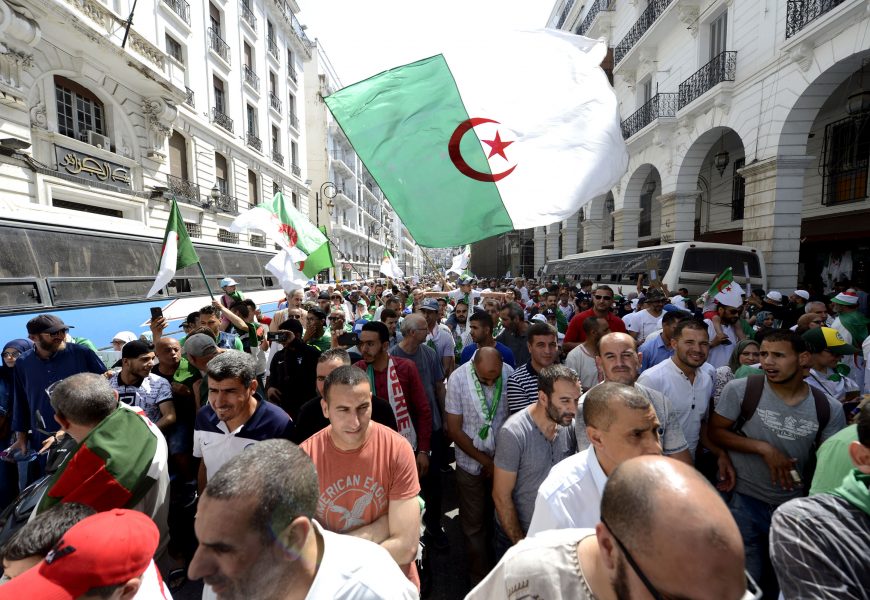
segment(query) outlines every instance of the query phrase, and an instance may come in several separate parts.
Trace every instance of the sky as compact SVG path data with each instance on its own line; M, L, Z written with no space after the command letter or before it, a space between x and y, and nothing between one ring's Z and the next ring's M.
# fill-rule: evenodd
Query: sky
M445 42L479 34L481 28L533 29L545 26L555 0L441 0L426 2L418 0L297 0L300 7L299 22L306 26L309 38L318 39L345 86L391 68L412 62L439 53ZM494 39L493 54L497 56L497 43Z

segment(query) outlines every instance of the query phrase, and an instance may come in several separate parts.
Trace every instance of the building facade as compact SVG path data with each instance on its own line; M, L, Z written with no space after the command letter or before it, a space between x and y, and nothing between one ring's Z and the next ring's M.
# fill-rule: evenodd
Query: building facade
M610 48L607 65L619 103L630 162L625 176L607 195L596 198L569 220L534 230L534 265L536 273L546 261L579 252L608 248L623 249L670 242L695 240L745 244L764 252L770 289L790 290L800 282L828 291L836 278L845 277L866 288L870 279L870 201L868 197L870 140L870 5L864 0L788 0L780 3L749 0L558 0L547 25L605 41Z

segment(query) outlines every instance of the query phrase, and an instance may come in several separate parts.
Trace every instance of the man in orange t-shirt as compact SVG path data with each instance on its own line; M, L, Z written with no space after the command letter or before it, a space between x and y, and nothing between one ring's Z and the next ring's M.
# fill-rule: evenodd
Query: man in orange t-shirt
M325 380L321 405L330 425L303 442L300 447L312 458L317 471L320 488L316 518L327 530L359 537L375 542L387 550L418 589L420 584L414 561L418 550L421 515L417 496L420 490L414 453L406 439L390 429L371 420L371 391L366 373L355 366L343 366L334 370Z

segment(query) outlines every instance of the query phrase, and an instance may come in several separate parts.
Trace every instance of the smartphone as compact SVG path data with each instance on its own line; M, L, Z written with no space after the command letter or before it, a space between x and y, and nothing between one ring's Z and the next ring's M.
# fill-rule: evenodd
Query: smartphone
M163 313L161 308L159 307L152 307L150 308L151 318L152 322L163 317Z
M342 346L352 347L358 344L358 335L353 332L346 332L337 337L337 342Z
M281 343L281 344L286 343L287 339L287 334L280 332L267 332L267 341Z

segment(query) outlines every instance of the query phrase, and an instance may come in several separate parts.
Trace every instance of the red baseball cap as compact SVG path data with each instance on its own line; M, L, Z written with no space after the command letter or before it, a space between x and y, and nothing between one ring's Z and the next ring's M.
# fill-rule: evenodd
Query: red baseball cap
M3 598L38 598L42 600L73 600L94 588L122 584L144 573L151 561L159 543L159 532L152 520L141 512L124 509L114 509L85 518L67 531L42 562L2 586Z

